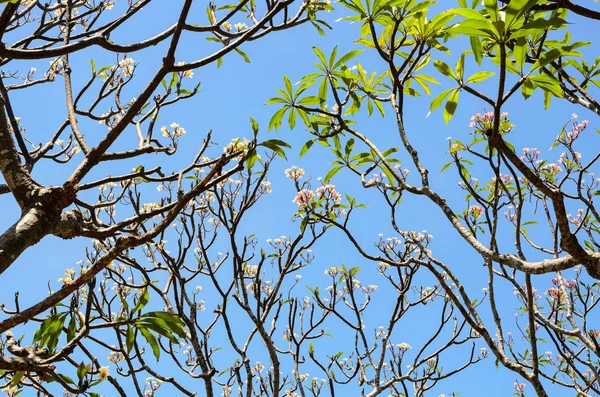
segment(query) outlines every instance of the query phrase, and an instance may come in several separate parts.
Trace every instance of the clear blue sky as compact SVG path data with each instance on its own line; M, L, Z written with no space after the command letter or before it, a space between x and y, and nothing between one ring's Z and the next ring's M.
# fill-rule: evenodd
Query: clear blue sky
M304 168L313 181L327 173L331 159L326 148L316 148L303 158L298 160L299 150L309 137L302 127L290 132L285 122L279 133L267 132L268 120L277 107L263 105L283 84L283 75L287 74L293 82L314 71L315 56L310 46L317 46L327 53L336 45L341 53L358 48L353 42L358 36L358 25L334 21L347 12L341 9L324 16L334 29L322 37L309 25L274 34L242 47L252 61L248 64L235 54L228 55L219 69L214 65L196 71L191 82L202 82L202 92L195 98L172 107L161 115L161 125L177 122L187 130L179 152L166 160L151 156L146 164L161 162L165 171L176 171L194 156L206 132L212 129L214 142L224 145L237 136L251 137L249 117L256 119L261 126L261 139L279 138L288 142L294 147L288 154L288 162L278 159L270 171L273 193L263 199L244 221L243 232L256 234L261 245L268 238L297 234L299 225L291 220L297 206L292 202L295 192L292 183L285 178L284 170L294 165ZM406 121L410 136L431 174L432 186L446 196L457 212L465 210L464 195L457 185L458 177L451 169L440 175L439 171L447 160L447 136L467 139L470 115L485 110L484 104L462 92L458 110L448 126L444 124L440 109L427 118L430 97L410 98L406 106ZM3 275L0 302L13 302L13 291L20 290L21 307L26 307L46 296L48 279L55 290L64 270L85 257L86 239L65 241L48 237L29 250ZM472 252L447 223L438 209L424 199L405 196L400 213L402 229L426 230L434 236L433 251L460 275L475 298L486 284L486 269L481 266L481 258ZM591 121L590 130L599 126L593 116L583 109L555 99L551 111L544 112L539 92L525 103L520 96L506 106L517 128L511 137L517 149L527 146L547 149L565 121L575 112ZM14 93L14 105L30 137L47 137L63 119L65 112L62 79L58 78L54 84ZM333 231L314 248L316 258L311 267L302 272L303 279L297 289L298 295L309 295L303 284L327 286L323 271L330 266L362 266L360 277L366 284L385 284L376 273L376 264L367 262L356 253L341 234ZM391 237L388 211L380 196L363 190L358 179L342 171L333 181L340 191L348 192L370 207L356 213L352 225L358 239L372 254L379 232ZM459 390L462 396L506 396L512 393L516 375L502 368L496 369L491 357L467 371L441 383L429 395L434 396ZM112 37L115 42L129 42L154 35L175 21L181 0L156 2ZM358 127L382 148L400 146L393 117L382 118L375 114L372 118L359 117ZM406 342L417 348L429 325L437 322L426 310L422 310L398 326L392 343ZM146 79L157 67L165 51L165 44L129 56L140 62L134 87L143 87ZM100 67L115 58L99 50L74 55L74 80L79 87L90 74L89 58L93 57ZM373 329L388 322L383 315L396 298L394 292L382 288L376 294L366 323ZM218 44L185 36L177 60L191 61L202 58L218 48ZM74 164L64 166L49 165L35 168L34 177L45 184L60 183ZM16 220L18 208L10 195L0 196L0 205L3 210L0 226L3 230ZM347 332L339 332L333 327L328 330L335 335L334 342L320 347L330 354L339 351L338 345L349 344L341 350L350 351L352 339ZM578 20L572 27L573 36L592 41L599 40L594 26ZM356 59L367 71L384 70L385 65L368 49ZM109 165L91 176L125 173L142 161L136 160ZM500 308L509 330L517 304L510 289L506 291L506 305ZM206 23L204 3L197 0L190 23ZM452 65L468 41L451 43L452 55L444 58ZM448 81L432 69L431 74L443 83L433 89L433 95L449 87ZM86 134L102 136L105 126L86 124ZM135 132L131 129L118 143L136 142ZM595 56L599 47L595 44L584 52ZM408 156L401 149L399 157L408 165ZM540 237L548 241L547 232L540 226ZM475 72L476 67L470 62L466 74ZM359 389L350 388L349 395L359 395ZM37 65L23 62L19 67L26 68ZM135 90L129 90L125 99L135 96ZM440 9L456 5L446 1ZM510 249L512 242L505 241L504 246ZM558 157L559 153L550 153L550 158ZM479 175L482 181L490 175ZM207 306L212 308L209 295Z

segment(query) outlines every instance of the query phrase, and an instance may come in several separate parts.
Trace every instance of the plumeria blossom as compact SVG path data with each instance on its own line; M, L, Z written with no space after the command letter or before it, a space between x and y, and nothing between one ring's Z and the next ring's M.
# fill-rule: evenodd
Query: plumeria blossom
M331 200L334 204L338 204L341 200L341 196L339 192L337 192L335 186L331 184L327 184L316 189L316 195L319 199L324 198Z
M181 76L184 77L192 78L194 74L195 73L191 70L188 70L181 72ZM186 63L183 61L181 61L177 63L176 66L184 66Z
M480 206L476 205L472 205L474 206L469 207L468 212L474 219L477 219L481 217L484 212L484 209Z
M285 170L285 175L291 180L296 181L302 178L302 177L305 173L305 171L301 168L295 167L297 166L292 166L292 167Z
M174 122L170 126L170 128L166 126L162 126L161 131L163 136L169 138L174 139L178 138L186 133L185 129L179 125L180 124Z
M232 154L239 151L245 152L250 142L250 141L244 138L235 138L231 140L231 141L223 150L225 154Z
M293 200L293 202L297 204L300 207L306 205L312 201L314 199L315 195L313 191L308 189L301 189L297 194Z
M563 171L561 167L558 165L554 163L548 163L550 164L546 164L541 167L540 166L540 170L548 173L552 176L553 176Z
M135 68L135 61L131 58L127 57L122 59L118 62L118 67L121 71L122 76L128 76L132 75Z
M494 122L494 111L487 111L483 113L477 113L472 116L470 120L469 126L475 128L474 132L479 133L489 134L493 128ZM501 133L505 134L510 132L515 126L511 124L508 118L508 112L502 112L500 116L500 125L499 129Z
M108 379L108 378L110 374L109 367L107 366L103 366L99 369L98 376L99 380L102 381Z
M523 155L519 158L523 161L527 161L531 163L536 163L541 152L536 148L525 147L524 149L523 147Z

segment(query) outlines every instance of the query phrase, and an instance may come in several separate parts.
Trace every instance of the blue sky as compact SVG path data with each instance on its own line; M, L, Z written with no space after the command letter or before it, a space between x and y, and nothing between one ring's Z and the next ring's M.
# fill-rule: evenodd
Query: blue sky
M145 164L161 164L166 172L176 171L193 157L208 130L213 130L213 140L223 146L236 137L251 137L249 117L256 119L261 126L260 139L283 139L292 145L287 162L277 158L269 174L274 191L249 213L242 226L242 232L257 235L260 244L267 246L265 239L297 234L299 225L291 219L298 206L292 202L295 191L292 183L285 178L284 170L294 165L305 168L307 177L323 177L329 171L331 158L326 148L316 147L306 156L298 160L299 149L310 136L300 126L290 132L285 122L279 132L266 132L269 119L278 107L263 105L283 84L284 73L294 82L314 71L317 59L311 47L319 47L327 54L337 45L340 53L359 48L353 41L358 37L358 25L334 21L347 12L341 8L323 17L335 28L323 38L309 25L274 34L242 47L252 60L249 65L234 53L227 56L218 70L214 64L196 71L190 85L202 82L202 92L196 97L172 107L162 114L160 123L166 125L176 121L188 131L176 156L167 159L151 156ZM457 186L458 177L454 171L438 172L448 160L446 138L468 139L470 115L484 110L484 104L463 92L457 112L447 127L444 123L440 109L427 118L430 98L422 97L408 100L405 116L409 134L431 174L432 186L446 197L457 213L465 209L464 194ZM13 302L13 291L20 290L21 307L29 306L46 295L48 279L55 289L64 270L84 258L87 242L83 239L64 241L51 236L28 250L2 277L3 287L0 291L0 301ZM402 229L425 230L434 235L433 252L456 272L475 297L479 297L486 281L486 270L481 265L481 258L474 254L450 227L440 211L424 199L406 196L399 212ZM518 96L505 107L517 129L510 134L517 149L528 146L546 150L572 113L578 113L581 119L590 118L590 130L598 127L592 115L581 108L556 99L550 111L544 112L540 92L525 102ZM301 273L303 277L296 289L298 295L310 295L304 285L328 285L323 270L330 266L362 266L360 277L366 284L383 284L376 271L376 264L367 262L355 252L341 233L332 231L314 249L315 261ZM62 78L52 84L15 93L13 99L16 110L31 137L46 136L61 122L65 114ZM333 180L339 191L350 193L369 207L356 213L351 225L359 241L372 253L380 232L390 237L389 214L380 196L364 190L357 179L342 171ZM441 383L431 392L431 396L458 391L464 396L506 396L512 393L516 375L502 368L496 369L491 357L467 371ZM110 38L117 42L129 42L152 36L173 23L182 0L157 2ZM393 117L382 118L376 112L372 118L359 117L358 128L382 148L400 146ZM407 342L416 348L423 336L436 321L426 307L408 317L397 329L393 343ZM167 47L163 44L131 55L139 64L136 81L126 95L132 97L156 68ZM81 86L90 74L89 58L93 57L97 65L109 64L115 57L96 49L73 57L75 85ZM184 38L177 55L178 60L190 61L202 58L218 48L217 44L190 36ZM396 296L384 287L374 295L374 302L366 322L372 328L383 325L388 302ZM34 177L46 184L60 183L74 166L47 165L35 168ZM336 332L335 321L329 331L336 337L318 347L329 354L339 351L338 346L352 342L352 336L344 331ZM126 173L142 161L134 160L108 165L89 176L88 181L99 175ZM0 200L5 215L0 220L0 227L5 228L15 221L18 209L12 198L5 195ZM385 65L369 50L355 59L368 71L384 69ZM512 287L507 286L506 302L500 309L509 329L517 304L512 295ZM594 27L578 19L571 29L574 37L594 42L599 37L588 37ZM451 55L442 57L451 66L469 42L464 40L450 43ZM190 22L205 23L204 3L197 1ZM442 82L441 86L433 87L433 95L449 87L448 81L433 69L430 74ZM86 134L101 136L105 126L88 124ZM136 140L135 132L131 129L116 144L125 145ZM546 230L539 225L540 240L549 241ZM594 45L583 52L595 56L598 46ZM593 152L595 147L582 145L582 154ZM475 73L477 66L471 62L467 68L467 74ZM408 156L401 150L399 156L408 165ZM358 396L359 389L350 387L348 392ZM488 170L482 172L481 181L490 176ZM512 241L503 241L504 246L510 249ZM35 64L23 63L19 67L28 68ZM559 153L551 153L550 158L558 157ZM210 307L210 294L206 300Z

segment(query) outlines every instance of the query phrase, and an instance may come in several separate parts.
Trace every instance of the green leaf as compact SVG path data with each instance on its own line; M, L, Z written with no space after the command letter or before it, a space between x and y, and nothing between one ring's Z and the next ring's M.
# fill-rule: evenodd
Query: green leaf
M524 37L530 35L535 35L542 34L546 30L550 28L558 28L568 23L563 19L557 17L553 17L547 20L543 19L537 19L531 22L526 23L522 27L515 31L510 34L510 38L515 39L520 37Z
M456 77L454 73L450 67L447 64L440 60L434 60L434 65L437 70L444 75L448 77L452 77L452 78L456 79Z
M127 326L126 345L126 351L129 353L132 349L133 345L135 341L135 332L133 328L129 325Z
M430 110L428 116L436 109L440 107L443 102L450 94L453 90L456 90L453 88L446 90L437 95L432 101L430 105Z
M456 74L459 80L462 80L464 75L464 64L465 60L466 52L463 52L460 57L456 64Z
M160 349L158 343L156 339L150 332L147 328L142 327L138 327L138 328L144 337L147 342L151 347L154 355L157 361L159 360L160 356Z
M398 147L392 147L388 149L383 153L383 157L388 158L391 154L396 153L399 151Z
M324 185L325 184L329 183L329 181L344 167L342 166L335 166L337 167L333 167L327 174L323 180Z
M313 105L318 105L322 103L323 102L320 96L306 96L298 101L297 104L300 105L310 106Z
M314 143L316 139L311 139L305 143L301 149L299 156L299 158L302 158L308 151L312 146Z
M251 63L251 62L248 56L242 51L237 48L235 48L235 51L243 58L246 63Z
M306 226L308 225L309 217L308 215L305 215L301 222L300 227L301 233L304 233Z
M363 52L363 50L353 50L342 56L335 64L333 68L334 69L335 69L341 65L344 64L351 59Z
M171 78L168 89L172 89L173 88L179 79L178 74L174 72L173 71Z
M523 37L516 39L513 51L514 58L520 70L523 70L524 65L526 61L528 44L527 45L527 40Z
M82 381L85 376L87 372L87 367L84 362L82 362L78 365L77 370L77 376L80 382Z
M259 131L259 125L256 120L251 117L250 116L250 120L254 136L255 137L256 137Z
M288 102L288 101L282 98L276 97L274 97L270 99L264 104L267 105L282 103L287 104Z
M148 292L147 287L145 287L136 303L136 304L133 310L134 313L140 310L144 307L146 306L149 301L150 297L150 295Z
M440 172L443 172L450 167L453 163L453 161L451 161L447 163L441 168Z
M76 321L75 316L71 315L71 316L68 327L67 328L67 342L70 342L75 337L76 331Z
M493 39L495 41L499 40L498 39L494 26L490 22L486 20L474 19L467 19L446 30L449 34L461 34L469 36L482 37Z
M549 107L551 102L552 96L550 92L546 91L544 93L544 108L546 111Z
M560 83L557 79L552 76L546 75L537 75L529 77L530 80L538 86L545 91L550 93L555 96L561 98L563 97L563 92Z
M259 146L263 146L268 148L272 150L281 157L287 159L285 153L281 147L291 148L291 146L285 142L280 140L274 139L270 140L268 140L263 142L259 144Z
M465 18L466 19L474 19L476 20L487 21L487 19L481 12L465 7L461 8L453 9L452 12ZM478 3L477 1L474 3Z
M454 114L458 104L459 91L458 89L454 89L445 105L444 110L444 120L447 125Z
M538 2L538 0L511 0L505 10L505 21L507 30L511 28L530 8Z
M50 316L43 321L41 326L39 330L34 334L34 342L39 341L40 347L46 346L50 351L54 351L57 344L64 325L65 320L68 313L57 313Z
M179 344L179 341L173 333L169 329L171 325L161 319L157 318L147 318L142 321L139 321L135 323L136 328L146 328L153 331L157 334L163 336L168 339L171 343L175 344Z
M329 69L332 70L335 68L333 67L335 59L337 55L337 50L338 50L337 46L335 46L332 51L329 58Z
M349 157L352 152L354 145L354 138L350 138L347 142L345 146L345 154L346 158L350 158Z
M286 74L285 76L284 74L284 82L286 90L290 97L292 97L293 92L292 83Z
M273 115L269 123L269 128L268 126L269 131L274 128L276 130L278 130L281 125L281 122L285 113L289 108L289 106L284 106Z
M481 64L483 57L481 40L476 36L470 36L470 40L471 48L473 52L473 54L478 65L482 65Z
M252 148L248 153L245 166L248 170L252 169L258 157L257 154L256 148Z
M500 21L500 15L498 7L498 3L497 0L484 0L483 3L486 9L489 13L492 21Z
M318 95L321 101L322 104L326 101L328 92L328 82L327 78L323 78L321 81L319 85Z
M326 58L322 51L317 47L313 46L312 48L313 50L317 55L319 59L324 66L328 65L327 64Z
M483 81L492 76L496 73L492 72L482 71L474 74L468 78L466 82L469 83L477 83Z
M543 52L539 58L534 64L531 69L530 73L539 69L552 62L564 54L571 50L573 46L571 44L570 46L566 46L558 48L555 48L549 51Z
M16 371L13 376L9 385L11 387L15 387L19 384L25 373L25 371Z
M532 94L535 89L535 87L532 81L528 78L526 78L523 83L521 87L521 91L524 98L524 99L528 99Z
M186 338L186 334L184 330L185 324L179 317L173 314L166 312L157 311L155 312L149 312L142 315L139 319L145 322L147 318L158 318L162 320L168 324L168 329L175 333L182 338Z
M292 108L290 112L288 114L288 124L291 130L292 130L295 128L296 120L296 109Z

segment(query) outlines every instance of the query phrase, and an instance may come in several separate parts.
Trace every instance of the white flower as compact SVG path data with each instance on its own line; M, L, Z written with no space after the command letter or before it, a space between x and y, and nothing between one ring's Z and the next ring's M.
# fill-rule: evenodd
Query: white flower
M110 373L109 371L109 367L107 366L102 366L99 370L98 377L101 381L106 380L108 377Z

